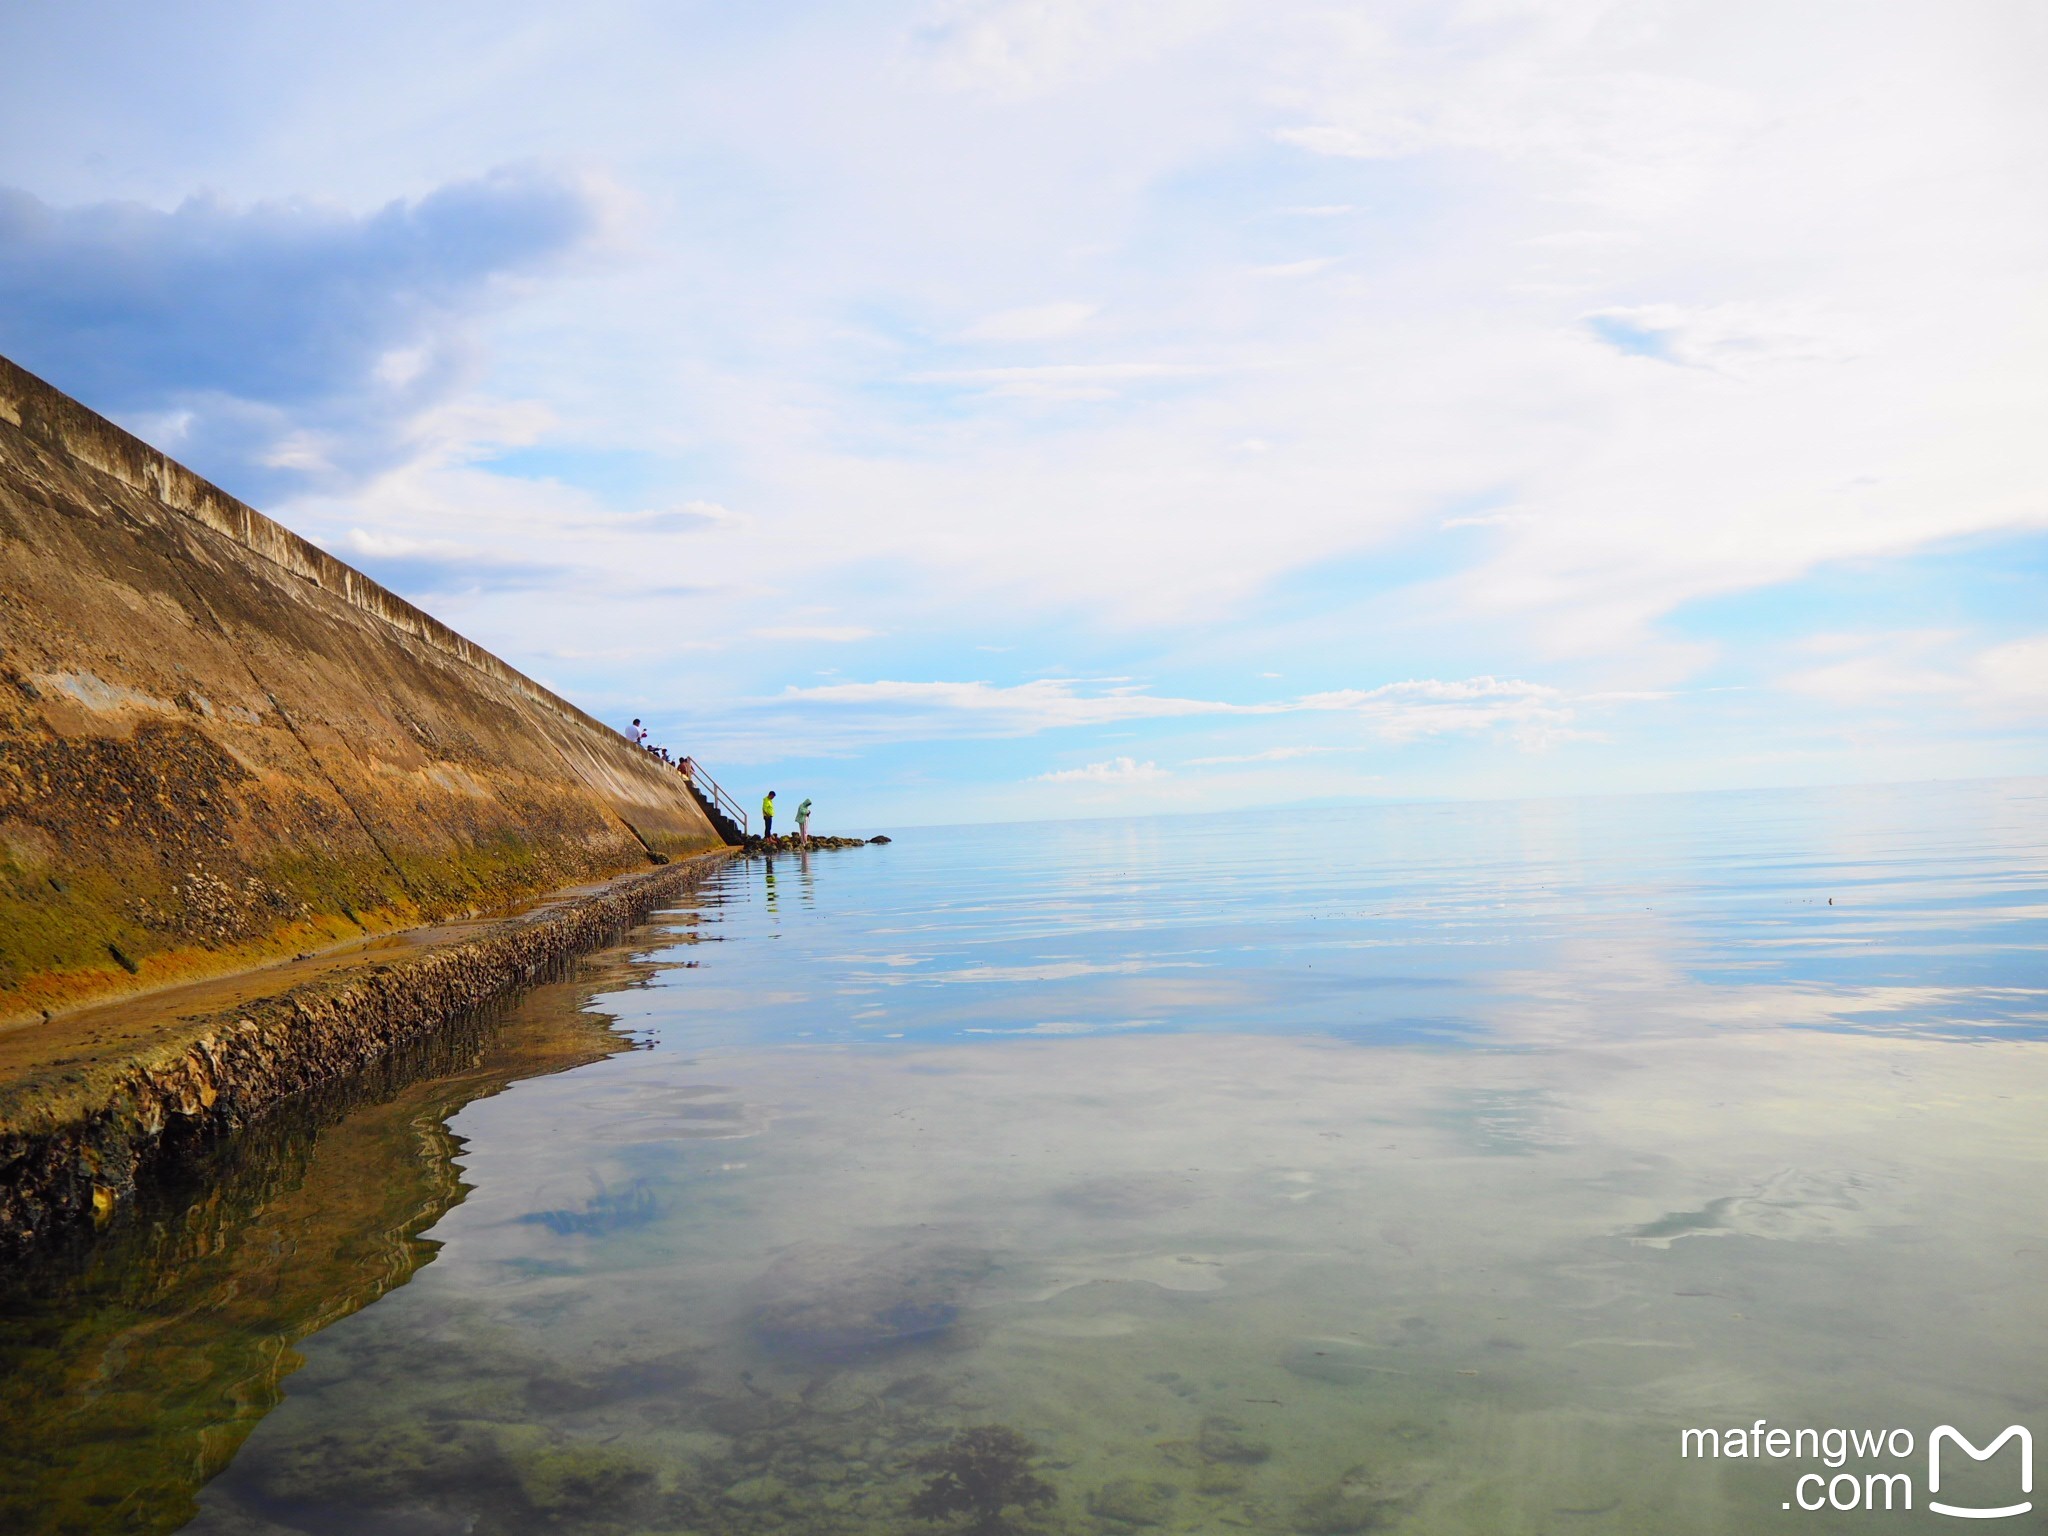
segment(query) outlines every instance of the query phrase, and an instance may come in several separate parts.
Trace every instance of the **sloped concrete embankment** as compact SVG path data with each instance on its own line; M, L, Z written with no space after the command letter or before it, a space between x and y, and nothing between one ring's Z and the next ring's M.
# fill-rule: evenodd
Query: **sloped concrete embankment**
M145 1047L112 1051L105 1060L64 1059L0 1087L0 1250L21 1248L111 1211L132 1194L153 1163L234 1129L295 1094L357 1074L396 1047L497 1002L576 957L615 942L651 912L699 882L727 856L717 852L638 875L394 962L344 967L279 994L224 1011L179 1019Z
M35 1021L92 1001L239 970L372 934L512 907L533 897L724 843L679 779L619 735L447 627L9 362L0 358L0 1024Z

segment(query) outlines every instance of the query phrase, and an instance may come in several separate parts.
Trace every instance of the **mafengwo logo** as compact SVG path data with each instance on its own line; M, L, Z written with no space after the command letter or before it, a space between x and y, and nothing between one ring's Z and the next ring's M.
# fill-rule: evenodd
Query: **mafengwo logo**
M1910 1429L1859 1430L1776 1427L1759 1418L1750 1427L1681 1430L1681 1455L1685 1458L1815 1460L1828 1470L1801 1472L1780 1508L1805 1512L1914 1509L1917 1438ZM1981 1446L1950 1424L1939 1425L1926 1439L1926 1510L1942 1515L1970 1519L2001 1519L2032 1511L2033 1447L2030 1429L2015 1423ZM2012 1474L1975 1476L1976 1464L1989 1463L2015 1441L2018 1452L2000 1465L2016 1461L2017 1500L2011 1497ZM1953 1491L1960 1472L1966 1476L1971 1490L1969 1503L1952 1491L1952 1501L1940 1500L1945 1474ZM1985 1489L1993 1477L2004 1491L1986 1498ZM1848 1463L1881 1463L1875 1471Z
M2011 1425L1987 1447L1981 1450L1952 1426L1942 1424L1929 1437L1928 1491L1931 1495L1940 1491L1944 1443L1952 1445L1976 1461L1987 1461L2010 1441L2017 1439L2020 1446L2019 1492L2031 1496L2033 1476L2032 1442L2030 1432L2023 1426ZM1998 1518L2028 1513L2032 1507L2030 1499L1994 1508L1949 1505L1930 1498L1929 1509L1942 1514L1970 1518Z

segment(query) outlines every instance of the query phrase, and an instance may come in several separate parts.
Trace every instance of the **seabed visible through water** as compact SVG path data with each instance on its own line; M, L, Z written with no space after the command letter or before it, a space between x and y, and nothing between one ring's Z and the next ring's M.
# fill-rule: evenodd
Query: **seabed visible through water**
M1052 1497L996 1511L1015 1531L1621 1533L1954 1528L1926 1510L1926 1437L1950 1423L1982 1443L2013 1422L2047 1433L2048 784L2013 781L1865 790L1450 806L922 831L889 846L742 863L567 981L218 1152L92 1247L16 1275L0 1327L0 1524L28 1531L639 1533L968 1531L973 1517L914 1518L936 1455L978 1425L1015 1430ZM1795 1480L1843 1470L1809 1459L1680 1456L1684 1428L1909 1428L1917 1453L1846 1466L1912 1475L1912 1513L1797 1508ZM2015 1472L1996 1460L1945 1467L1942 1499L1991 1502Z

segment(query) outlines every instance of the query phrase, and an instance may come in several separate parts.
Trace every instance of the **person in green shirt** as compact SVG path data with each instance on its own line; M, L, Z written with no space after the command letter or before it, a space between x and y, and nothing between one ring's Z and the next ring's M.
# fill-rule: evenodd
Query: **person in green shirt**
M761 808L764 826L763 837L773 837L772 829L775 806L775 791L771 790L764 798Z
M811 814L812 802L806 797L799 805L796 812L796 824L800 844L808 844L808 822Z

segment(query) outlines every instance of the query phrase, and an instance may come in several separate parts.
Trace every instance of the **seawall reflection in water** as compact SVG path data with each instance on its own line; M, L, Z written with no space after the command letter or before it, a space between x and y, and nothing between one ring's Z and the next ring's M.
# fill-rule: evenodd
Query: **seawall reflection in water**
M466 1194L447 1120L465 1105L522 1079L568 1070L630 1047L629 1041L579 1005L597 987L617 984L626 967L615 959L591 975L539 989L510 1020L486 1016L395 1054L364 1078L303 1100L253 1126L238 1140L157 1185L100 1240L40 1257L0 1279L0 1530L27 1532L173 1531L191 1520L199 1487L228 1464L252 1428L282 1399L285 1378L303 1362L294 1345L406 1283L440 1246L422 1235Z

